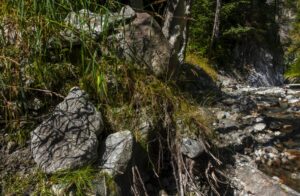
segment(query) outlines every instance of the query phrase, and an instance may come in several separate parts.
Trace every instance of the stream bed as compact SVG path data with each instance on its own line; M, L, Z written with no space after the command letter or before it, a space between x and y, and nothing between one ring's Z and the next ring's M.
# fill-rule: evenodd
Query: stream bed
M281 184L286 185L297 192L300 192L300 89L289 89L285 87L265 87L261 88L239 87L235 85L234 88L228 87L224 89L224 96L211 110L216 116L216 120L213 125L215 131L217 136L215 143L220 149L224 149L249 158L251 165L269 176L271 181ZM254 182L259 179L254 179Z

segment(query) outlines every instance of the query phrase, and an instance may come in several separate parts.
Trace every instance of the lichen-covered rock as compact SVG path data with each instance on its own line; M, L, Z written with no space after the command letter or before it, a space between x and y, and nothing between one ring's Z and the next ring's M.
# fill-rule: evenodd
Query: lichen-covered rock
M89 101L86 93L77 87L73 87L70 91L68 95L55 109L52 115L34 130L31 135L31 148L33 157L36 163L47 173L52 173L59 170L72 169L82 166L96 159L97 159L97 151L98 143L97 136L102 132L103 124L101 113L97 111L94 105Z
M102 149L103 154L101 160L101 165L104 171L109 174L111 175L122 174L126 170L128 163L130 160L132 156L133 150L133 136L131 132L127 130L128 131L121 131L110 135L106 138L105 143L105 144Z

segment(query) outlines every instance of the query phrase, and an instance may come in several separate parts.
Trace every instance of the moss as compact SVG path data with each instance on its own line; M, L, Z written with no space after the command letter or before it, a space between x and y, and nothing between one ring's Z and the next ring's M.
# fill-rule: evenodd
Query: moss
M210 65L208 59L205 58L200 56L193 53L189 53L188 55L187 53L186 62L188 63L199 66L200 68L204 70L207 75L210 76L213 81L217 81L218 77L218 75L217 71L213 68L211 64Z

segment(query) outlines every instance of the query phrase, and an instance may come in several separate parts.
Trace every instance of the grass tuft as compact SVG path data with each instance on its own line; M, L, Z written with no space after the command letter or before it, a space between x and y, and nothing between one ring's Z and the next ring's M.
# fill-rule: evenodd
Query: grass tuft
M208 59L205 58L200 56L193 53L188 53L186 57L186 62L191 64L199 66L199 67L205 71L208 76L210 76L215 82L218 78L218 74L217 71L213 68L211 64L209 64Z

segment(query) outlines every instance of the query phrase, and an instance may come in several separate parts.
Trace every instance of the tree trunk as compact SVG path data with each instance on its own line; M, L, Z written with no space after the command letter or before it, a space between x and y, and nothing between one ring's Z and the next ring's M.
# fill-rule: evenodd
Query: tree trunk
M144 7L143 2L143 0L130 0L130 4L132 8L136 9L143 10L143 5Z
M221 2L221 0L216 0L216 5L215 16L213 29L212 34L210 48L212 49L213 46L216 39L218 39L219 35L220 18Z
M190 13L191 0L169 0L166 7L164 17L164 22L162 30L165 36L169 41L171 45L172 49L172 53L173 59L178 59L176 60L180 62L178 63L183 63L184 61L187 42L188 39L187 34L188 29L187 24L188 26L188 20ZM172 60L173 62L174 64L174 60Z

